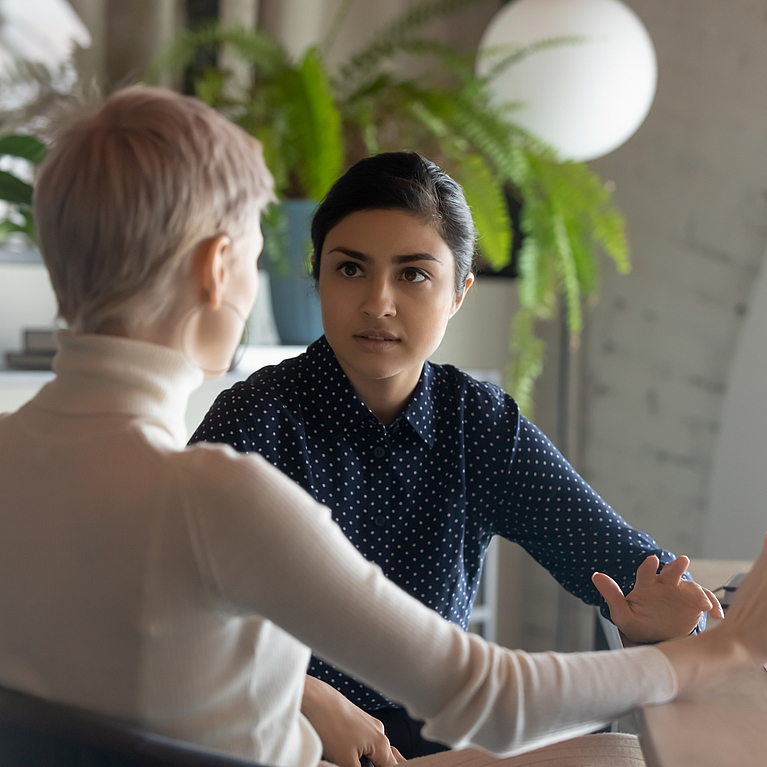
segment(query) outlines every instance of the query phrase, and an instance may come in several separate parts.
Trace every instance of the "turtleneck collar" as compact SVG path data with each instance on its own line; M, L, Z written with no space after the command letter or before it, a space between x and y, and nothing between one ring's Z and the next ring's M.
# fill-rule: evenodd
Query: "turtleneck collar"
M179 352L164 346L115 336L73 333L69 331L58 331L57 336L59 351L53 362L56 378L43 388L36 399L38 406L70 415L108 414L137 416L163 427L180 447L184 447L188 436L184 418L189 396L203 381L204 373Z

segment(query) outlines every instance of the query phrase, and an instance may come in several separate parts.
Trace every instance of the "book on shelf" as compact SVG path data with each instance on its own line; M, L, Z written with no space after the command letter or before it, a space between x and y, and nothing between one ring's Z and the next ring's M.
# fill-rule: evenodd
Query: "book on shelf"
M53 358L58 350L55 339L55 330L50 328L25 328L22 333L23 341L23 350L16 352L6 352L5 356L6 368L13 370L51 370Z
M51 370L53 357L54 355L46 353L8 352L5 355L7 368L13 370Z
M24 352L29 353L44 353L54 355L57 351L57 347L55 339L55 330L46 328L30 328L23 331L24 345Z

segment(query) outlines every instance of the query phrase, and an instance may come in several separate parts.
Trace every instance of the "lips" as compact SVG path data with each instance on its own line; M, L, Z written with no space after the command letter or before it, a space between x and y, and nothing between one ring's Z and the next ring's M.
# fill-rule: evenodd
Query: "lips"
M383 330L368 330L355 334L355 337L366 340L373 341L393 342L400 340L394 334Z

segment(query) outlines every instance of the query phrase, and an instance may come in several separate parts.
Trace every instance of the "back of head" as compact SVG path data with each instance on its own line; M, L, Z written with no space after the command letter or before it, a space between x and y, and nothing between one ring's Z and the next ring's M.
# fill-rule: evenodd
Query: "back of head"
M313 276L318 279L322 247L327 233L345 217L359 211L378 209L396 209L405 211L433 225L450 249L455 260L456 292L462 291L471 270L475 247L476 233L470 210L460 185L433 162L413 152L389 152L370 156L356 163L335 183L318 208L313 218L311 231L313 246Z
M53 146L37 178L34 203L42 253L59 303L59 313L74 331L95 332L108 320L119 320L128 330L138 322L148 323L162 314L178 278L188 275L195 246L204 239L226 232L236 244L257 224L259 212L272 197L272 179L264 164L259 143L205 104L164 89L136 86L116 92L99 106L66 116L56 134Z

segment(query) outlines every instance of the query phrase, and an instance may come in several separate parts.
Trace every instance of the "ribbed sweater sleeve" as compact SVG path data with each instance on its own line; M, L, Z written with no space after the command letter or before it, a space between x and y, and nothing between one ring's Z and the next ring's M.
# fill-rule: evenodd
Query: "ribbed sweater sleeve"
M456 746L474 745L505 756L585 733L639 705L666 702L676 691L675 675L665 656L652 646L619 652L572 654L530 654L507 650L465 633L393 585L377 567L364 560L331 519L328 511L260 457L239 455L221 446L200 445L178 456L191 531L203 572L222 599L239 612L254 612L278 624L325 659L388 696L403 702L413 716L427 720L424 736Z

